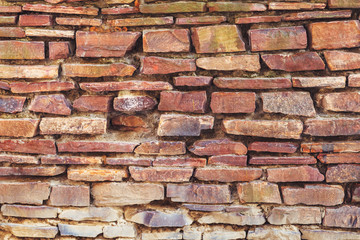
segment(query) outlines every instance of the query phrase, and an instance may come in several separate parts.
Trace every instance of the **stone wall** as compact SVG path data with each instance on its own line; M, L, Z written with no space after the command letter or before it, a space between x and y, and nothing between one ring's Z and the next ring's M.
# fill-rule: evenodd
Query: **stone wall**
M114 0L89 1L75 0L2 0L0 6L0 163L0 240L46 238L62 240L88 239L149 240L159 239L214 240L248 239L263 240L350 240L360 239L360 91L360 45L359 0L230 1Z

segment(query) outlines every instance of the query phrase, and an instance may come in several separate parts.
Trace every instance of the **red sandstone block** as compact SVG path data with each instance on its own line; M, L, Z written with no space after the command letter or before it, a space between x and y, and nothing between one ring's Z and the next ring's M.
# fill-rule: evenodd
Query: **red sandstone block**
M338 165L328 166L328 168L326 172L326 182L330 183L334 183L334 182L338 183L359 182L360 180L360 165L354 164L340 164Z
M153 166L160 167L202 167L206 166L206 158L199 158L181 157L157 157L153 162Z
M24 104L26 99L26 97L12 96L6 96L0 95L0 112L12 113L21 112L23 109Z
M68 165L75 165L90 164L88 165L97 164L101 164L102 162L102 157L87 157L67 156L42 156L41 159L41 164L59 164L63 165L67 164Z
M254 181L245 183L241 183L237 184L237 192L239 196L239 199L241 203L272 203L281 204L282 202L280 195L279 189L277 184L261 181L257 180L259 181Z
M136 166L151 166L153 161L153 159L151 158L140 158L128 157L124 157L122 158L106 158L105 160L105 164L112 165L122 165L129 166L127 165Z
M0 176L54 176L59 175L65 172L66 168L62 166L53 166L47 167L41 166L37 166L35 167L0 167Z
M0 37L15 38L24 38L25 36L25 30L19 27L0 27Z
M214 79L214 83L217 87L221 88L238 89L270 89L287 88L291 88L292 86L291 79L289 78L281 78L283 77L275 78L233 78L219 77Z
M49 59L53 60L58 59L65 59L69 57L70 55L70 42L49 42Z
M217 139L199 140L195 141L193 145L187 149L196 155L203 156L210 155L229 155L227 154L243 155L247 153L247 149L245 145L241 142L239 142L233 141L227 138L222 138L224 139Z
M129 169L132 178L136 181L159 182L188 182L193 173L193 169L191 168L181 168L159 167L154 167L146 168L138 167L134 167L130 166Z
M63 94L56 94L52 95L39 95L34 98L28 108L31 111L44 113L48 113L60 115L70 115L71 113L71 104L69 100L67 100Z
M38 132L38 127L40 120L38 119L20 118L16 118L18 119L0 119L0 136L17 137L34 137Z
M24 14L19 16L19 26L51 26L52 24L52 16L50 15L24 15Z
M29 28L25 29L25 35L28 37L46 37L63 38L67 38L74 39L75 37L75 31L71 30L63 30L47 29L35 28Z
M249 163L249 164L260 165L273 165L292 164L296 165L303 164L316 164L317 162L316 158L312 156L284 156L280 157L274 156L254 156L250 158Z
M134 66L121 63L103 64L75 64L69 63L67 64L63 64L62 67L63 72L61 73L65 76L70 77L87 77L94 78L98 77L115 76L129 76L133 75L133 74L136 69Z
M196 71L195 59L174 59L170 58L154 57L145 57L141 59L141 70L140 70L142 74L167 74L179 72L192 72Z
M173 111L188 112L201 113L205 113L207 98L205 91L196 91L186 92L170 91L166 92L164 91L160 93L160 102L158 106L158 110L163 111Z
M61 17L57 17L56 19L56 23L60 25L64 25L79 26L99 26L102 24L102 20L100 19L81 18L77 18Z
M10 85L11 91L14 93L26 93L45 92L50 92L67 91L71 90L76 89L74 82L70 82L50 81L46 81L42 82L12 82Z
M326 208L325 211L325 215L323 221L323 226L330 227L348 228L357 229L360 227L360 225L357 219L360 214L360 208L357 206L352 206L347 205L336 208ZM350 232L346 232L348 235L345 235L344 239L348 238L350 239L358 237L355 235L349 235L349 234L353 233L349 231Z
M208 70L229 71L237 71L235 70L254 72L259 72L261 67L260 64L259 55L234 55L230 56L210 57L201 57L196 60L196 65L200 68Z
M174 77L174 85L177 86L184 86L193 87L208 86L210 85L213 78L212 77L202 76L180 76L178 77Z
M48 199L50 191L50 186L48 183L34 182L2 182L0 185L0 203L15 203L30 204L39 205L43 204L43 201Z
M309 119L305 121L304 133L313 136L339 136L356 135L360 133L360 119L356 118L331 118L327 119Z
M139 112L143 111L152 110L157 104L157 103L156 99L148 96L127 95L121 95L123 96L116 97L114 100L113 104L114 110L124 112Z
M325 59L330 70L331 71L351 70L358 69L360 68L360 54L358 53L353 52L337 51L325 51L324 54Z
M140 91L153 91L172 90L173 88L171 84L167 82L157 81L140 81L134 80L134 81L112 82L90 82L80 83L80 88L86 91L94 92L115 91L127 90Z
M57 78L58 77L58 73L59 67L58 65L8 65L0 65L0 78L10 78L8 79L19 78L40 79L40 78L45 79Z
M328 0L328 4L330 8L360 8L360 2L356 0Z
M302 26L296 26L294 27L285 27L265 29L255 29L249 30L249 34L251 46L251 51L263 51L284 50L305 49L307 46L307 36L305 28Z
M108 15L128 14L137 13L139 12L139 9L136 7L130 6L121 6L117 7L107 8L102 8L101 10L101 14Z
M224 16L200 16L198 17L188 17L176 18L176 24L179 25L202 25L215 24L219 24L226 21L227 18Z
M89 206L90 204L90 187L88 186L83 186L59 185L55 185L57 186L52 186L51 192L50 194L49 205L56 206L78 206L76 207L85 206Z
M280 22L282 18L282 16L253 16L251 17L245 17L235 18L235 23L238 24L250 24L255 23L272 22Z
M323 9L327 6L326 5L325 3L319 3L301 2L270 2L269 5L269 10L308 10L319 9Z
M76 99L73 103L73 108L79 111L100 112L110 112L112 108L112 103L113 97L111 96L99 96L87 95L83 95L80 98Z
M186 149L185 142L177 141L150 141L148 142L144 142L139 145L135 150L135 153L142 155L181 155L186 153Z
M107 20L107 24L111 25L112 26L150 26L165 25L169 25L173 24L173 17L148 17L144 18L131 18L121 19Z
M67 178L73 181L99 182L102 181L122 181L123 179L128 177L127 171L123 169L104 168L100 167L96 166L98 167L86 168L82 168L72 167L68 168L67 173Z
M44 42L34 41L30 42L20 41L0 41L0 59L45 59L45 47Z
M0 157L0 162L10 163L21 164L39 164L39 161L37 157L33 156L14 155L3 154L1 154Z
M209 165L228 166L247 166L247 156L245 155L218 155L216 156L212 156L208 159L208 163Z
M144 120L142 117L140 117L132 115L119 115L121 116L117 116L111 119L111 123L112 125L117 127L121 130L128 131L148 131L148 125Z
M306 153L329 152L360 152L360 141L334 141L330 142L306 142L301 144L301 151ZM349 160L353 159L353 157L357 158L358 157L352 156L350 153L349 158ZM321 154L317 156L321 162L321 158L318 157L322 156ZM344 156L344 160L347 158L345 154ZM341 159L342 154L338 155Z
M17 16L0 16L0 25L15 25L17 20Z
M292 77L293 87L300 88L345 88L346 82L346 77L344 76L341 76L337 77Z
M320 173L318 169L313 167L307 166L300 166L298 167L274 168L271 168L267 169L267 180L271 182L320 182L324 180L324 176Z
M265 11L267 9L265 5L260 3L249 3L241 1L233 1L231 2L208 2L207 5L208 9L209 7L209 12L246 12Z
M329 111L342 112L360 112L360 94L357 92L338 92L336 93L329 93L317 94L316 97L319 106L325 110Z
M360 163L360 154L358 153L336 153L334 154L320 154L316 157L320 160L319 161L325 164L347 163ZM358 148L359 144L359 142L349 142L349 145ZM337 143L330 143L326 145L330 148L333 147L335 150L336 144ZM348 147L347 143L343 142L345 148ZM356 144L355 146L353 145ZM314 152L316 151L311 151Z
M360 87L360 74L350 74L348 77L348 86L351 87Z
M3 13L18 13L22 11L22 7L20 6L0 6L0 12Z
M298 148L299 144L290 142L253 142L248 145L248 150L250 151L265 152L269 152L288 153L292 153L296 152L297 148Z
M143 30L143 51L146 52L190 52L190 46L189 29L158 29L156 30Z
M61 152L119 152L117 153L126 152L133 152L134 149L137 145L137 143L127 142L123 142L101 141L69 141L67 142L59 142L57 143L58 151Z
M4 82L0 81L0 89L5 90L10 90L10 84L8 82Z
M167 13L181 13L200 12L204 12L206 11L206 7L204 2L184 1L179 1L175 2L171 2L152 4L140 4L140 12L143 13L150 13L154 14Z
M27 3L21 8L25 11L43 12L52 13L74 14L85 15L98 15L98 13L99 9L94 7L76 7L70 6L56 5L36 4L31 4Z
M255 111L256 105L255 106L256 94L253 92L213 92L211 96L211 101L210 106L213 113L251 113Z
M242 182L246 181L250 181L258 179L262 176L262 169L258 168L215 168L208 167L206 168L197 168L195 171L195 178L196 178L203 181L208 181L231 182L236 182L240 181Z
M13 139L1 139L0 142L0 150L6 152L28 153L41 154L56 154L56 150L55 143L53 140L31 139L21 139L17 140Z
M282 15L282 20L285 21L294 21L303 20L322 19L341 18L351 18L351 14L352 14L351 10L345 10L343 11L310 11L302 12L290 13Z

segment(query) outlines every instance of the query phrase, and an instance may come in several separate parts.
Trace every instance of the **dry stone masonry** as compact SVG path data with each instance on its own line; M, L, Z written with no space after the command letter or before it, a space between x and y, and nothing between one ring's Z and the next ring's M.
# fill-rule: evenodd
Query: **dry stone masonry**
M261 240L360 240L360 0L62 0L0 0L0 240L41 239L72 240L233 240L238 239Z

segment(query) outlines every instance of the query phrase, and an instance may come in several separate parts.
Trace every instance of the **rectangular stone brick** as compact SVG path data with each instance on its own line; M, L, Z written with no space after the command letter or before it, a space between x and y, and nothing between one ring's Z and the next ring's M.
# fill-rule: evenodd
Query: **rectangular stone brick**
M54 94L52 95L37 95L32 101L28 107L28 110L35 112L48 113L59 115L70 115L71 113L71 103L67 100L63 94Z
M240 182L250 181L258 179L262 176L262 169L258 168L222 168L212 167L209 167L205 168L197 168L194 175L198 180L205 181L231 182L237 182L242 181Z
M162 13L181 13L200 12L204 12L206 11L206 7L204 2L182 1L176 1L178 2L173 2L154 4L140 4L140 12L143 13L159 14Z
M45 51L44 42L34 41L30 42L20 41L0 41L0 59L45 59Z
M360 130L360 119L356 118L329 118L327 119L309 119L305 121L304 133L313 136L346 136L355 135L359 134Z
M53 118L50 117L46 118L42 118L40 125L40 134L46 134L44 135L51 134L102 134L106 133L107 125L107 120L104 118L86 118L80 117L58 118Z
M95 225L79 225L61 224L59 222L58 226L61 236L67 236L84 237L88 237L94 238L101 234L102 232L103 226Z
M129 166L127 165L138 166L151 166L153 161L153 158L149 157L136 158L132 157L124 157L122 158L106 158L105 160L105 164L112 165L122 165Z
M323 240L334 239L343 240L352 239L356 240L360 239L360 234L356 232L344 231L331 230L317 229L301 229L301 231L303 239L305 239L312 240L310 239Z
M360 112L360 94L357 92L339 92L335 93L329 93L317 94L316 97L319 107L327 111L344 112Z
M243 155L247 153L247 149L245 145L241 142L235 141L233 141L227 138L217 138L215 139L210 139L198 140L194 142L192 146L188 147L188 150L195 154L196 155L204 156L208 155L228 155L230 154Z
M339 76L341 77L292 77L293 87L300 88L345 88L346 82L346 77L344 76L345 77Z
M207 70L229 71L233 71L237 70L242 71L259 72L261 67L260 64L259 55L232 55L234 56L212 57L206 57L198 58L196 61L196 65L200 68Z
M303 130L303 125L301 121L295 120L283 120L279 121L271 120L245 120L236 119L232 120L223 120L223 125L225 133L239 135L253 136L266 137L276 138L291 139L301 139L301 134Z
M159 26L166 25L170 25L174 23L173 17L149 17L145 18L131 18L121 19L107 20L107 23L112 26L127 26L125 27L132 26L154 26L161 25Z
M267 218L270 224L276 225L297 224L321 224L322 219L322 215L321 210L319 207L307 207L296 206L292 207L275 207L271 210L270 214Z
M226 166L247 166L247 156L245 155L216 155L218 156L213 156L209 157L208 162L209 165Z
M266 11L267 7L263 4L257 3L248 3L240 1L235 1L231 2L208 2L207 5L208 9L209 7L209 12L251 12L262 11Z
M101 14L108 15L128 14L139 13L139 9L140 8L127 5L121 5L117 7L106 8L102 8L101 10ZM109 21L111 21L110 19Z
M211 96L211 101L210 106L213 113L251 113L255 111L256 106L255 102L256 98L256 94L253 92L213 92Z
M24 14L19 16L19 26L51 26L52 24L52 16L50 15L28 15Z
M148 141L142 143L136 148L134 152L141 155L181 155L186 153L186 147L185 142L179 141Z
M15 25L17 20L17 16L0 16L0 25Z
M90 188L87 186L73 185L75 186L69 185L55 185L57 186L52 186L52 190L51 190L49 202L48 204L52 206L78 206L76 207L85 206L89 206L90 204Z
M237 192L239 196L240 203L272 203L281 204L282 202L278 185L273 183L266 182L257 180L258 181L254 181L246 183L241 183L237 184Z
M58 164L65 165L65 164L69 165L73 165L90 164L88 165L97 164L101 164L102 162L102 158L100 157L87 157L69 156L42 156L41 159L41 164Z
M74 64L69 63L61 65L63 70L62 74L67 77L83 77L96 78L100 77L119 76L129 76L133 75L133 74L136 69L134 66L121 63L103 64L78 64L74 63Z
M330 70L331 71L351 70L358 69L360 68L360 53L351 52L339 51L333 50L335 51L325 51L324 54L325 59Z
M103 168L99 167L85 168L77 168L71 167L67 169L67 178L73 181L97 182L106 181L117 181L117 182L121 181L125 178L128 177L127 171L123 169L119 169Z
M219 77L214 79L214 84L219 88L240 89L272 89L287 88L291 88L292 84L290 78L235 78Z
M215 24L219 24L226 21L227 18L224 16L200 16L198 17L184 17L176 18L176 24L179 25L202 25Z
M205 113L206 106L207 100L207 96L205 91L193 91L189 92L169 91L164 91L160 93L160 102L158 106L158 110L163 111L173 111L188 112L201 113Z
M1 223L0 226L1 229L11 233L15 236L17 237L34 238L34 237L39 238L55 238L58 232L58 227L45 224L47 225L31 225L12 223Z
M142 183L133 183L127 182L125 183L99 183L93 184L92 190L91 194L94 200L94 205L99 206L119 206L141 204L147 204L153 201L158 200L164 200L164 189L163 185L158 184Z
M112 104L113 98L112 96L99 96L87 95L83 95L80 98L76 99L73 103L73 108L77 110L78 111L83 111L88 112L86 111L93 112L110 112L112 108Z
M305 49L307 46L307 36L305 28L302 26L295 26L293 27L286 27L263 29L253 29L248 31L250 39L251 49L253 51L267 51L282 50Z
M32 4L26 3L28 4L23 5L22 9L25 11L41 12L54 13L72 14L87 15L98 15L98 8L92 7L76 7L70 6L56 5L36 4Z
M120 217L120 213L122 216L122 211L118 211L117 209L105 207L84 207L86 208L69 209L65 209L60 212L59 217L61 219L76 221L89 221L110 222L117 221Z
M0 119L0 136L19 137L34 137L38 132L39 119L17 118L19 119Z
M71 47L70 42L49 42L49 59L53 60L56 59L65 59L69 57L71 53Z
M335 227L348 228L352 228L356 229L360 227L360 223L357 220L359 216L360 212L360 208L357 206L352 206L346 205L336 208L326 208L325 210L325 214L323 222L323 225L327 227ZM357 238L352 238L353 236L349 236L352 237L349 239L355 239Z
M129 169L131 176L135 181L158 182L188 182L190 179L193 173L193 169L191 168L181 168L159 167L149 167L151 168L136 167L131 166Z
M238 24L251 24L255 23L272 22L280 22L282 18L282 16L253 16L251 17L245 17L235 18L235 23Z
M196 71L195 59L175 59L171 58L153 57L144 57L142 58L141 59L141 67L140 72L143 74L167 74L179 72L192 72Z
M274 168L268 168L267 171L267 180L270 182L320 182L324 181L325 177L320 173L318 169L313 167L307 166L298 166L300 167L296 167Z
M122 95L115 98L114 99L113 106L115 111L126 112L139 112L152 110L157 104L157 100L154 98L149 96L143 95Z
M29 139L18 139L20 140L12 139L1 139L0 142L0 149L1 151L10 152L27 153L46 154L56 154L56 150L55 143L53 140Z
M10 163L25 164L39 164L39 161L37 157L31 156L14 155L0 154L0 162Z
M5 90L10 90L10 84L8 82L4 82L0 81L0 89Z
M141 36L141 32L123 32L101 33L96 32L76 31L76 56L81 57L123 57L127 51L131 50L135 46L137 39Z
M342 11L310 11L302 12L290 13L282 15L282 20L285 21L296 21L303 20L322 19L329 19L336 18L334 19L341 18L351 18L351 13L353 13L349 10L346 10Z
M350 74L348 77L348 86L351 87L360 87L360 74Z
M360 2L359 2L356 0L329 0L328 3L329 7L332 8L359 8L360 6Z
M25 30L19 27L0 27L0 37L15 38L24 38L25 36Z
M152 165L156 167L204 167L206 164L206 158L200 158L182 157L158 157L154 160Z
M22 11L22 7L20 6L0 6L0 12L3 13L20 13Z
M13 203L30 204L39 205L43 204L43 200L47 200L49 196L50 192L50 186L48 183L32 182L2 182L0 185L0 203Z
M325 164L345 163L360 163L360 154L358 153L337 153L333 154L320 154L316 157L320 160L319 161ZM346 142L343 142L344 145L345 143L345 147L349 146L350 148L353 147L358 148L359 144L359 142L353 142L353 144L357 144L355 146L350 144L352 143L350 141L348 145ZM335 147L335 145L331 146L331 142L329 145L331 149L331 147ZM341 144L340 147L342 147Z
M253 142L248 145L248 149L249 151L264 152L268 152L287 153L295 153L299 145L300 144L289 142Z
M146 52L190 52L190 46L189 29L157 29L155 30L143 30L143 51Z
M281 187L282 193L284 199L284 203L288 205L302 204L307 205L313 205L332 206L342 204L344 199L344 189L339 185L329 185L319 184L317 185L306 185L303 187L295 187L285 186Z
M182 239L183 235L184 234L180 232L168 231L165 231L161 232L145 232L141 234L141 239L144 240L148 240L165 239Z
M6 78L10 79L17 78L22 78L41 79L39 78L46 79L57 78L58 76L58 72L59 66L55 65L46 65L48 66L42 65L0 65L0 78Z
M193 87L208 86L210 85L213 78L212 77L204 76L180 76L178 77L174 77L174 85L177 86L184 86Z
M0 112L11 113L13 113L22 112L26 97L12 96L10 96L0 95Z
M14 82L10 83L11 92L16 93L27 93L46 92L54 92L67 91L71 90L76 89L74 82L70 82L50 81L44 81L40 82Z
M323 9L327 6L326 5L325 3L320 3L302 2L270 2L269 5L269 10L308 10L319 9Z
M112 118L111 121L112 126L114 126L120 130L127 131L131 131L140 132L145 131L145 132L149 131L148 125L144 120L144 118L138 116L132 115L119 115Z
M220 185L198 184L189 184L183 185L167 184L167 194L166 196L171 198L171 201L176 202L183 202L198 203L207 204L205 203L211 204L228 203L232 202L231 199L231 195L230 191L229 186L225 185Z
M128 142L106 141L68 141L66 142L57 142L58 151L61 152L120 152L118 153L125 152L133 152L134 149L138 144L134 142Z
M48 37L63 38L67 38L74 39L75 37L75 31L71 30L62 30L44 29L25 29L25 35L28 37Z
M352 202L360 202L360 185L358 184L356 184L352 189Z
M94 92L117 91L125 90L142 91L153 91L172 90L173 88L171 84L167 82L157 81L140 81L134 80L134 81L112 82L90 82L80 83L80 88L86 91Z
M312 156L283 156L279 157L275 156L252 156L249 161L249 164L260 165L273 165L292 164L300 165L305 164L316 164L317 162L316 158Z
M328 168L326 174L326 182L333 183L342 183L355 182L359 182L360 180L360 165L352 164L340 164L338 165L332 166L328 166Z
M43 206L34 206L14 205L5 204L1 206L1 211L4 216L20 217L25 218L55 218L57 217L58 209L53 207Z
M57 17L56 19L56 23L60 25L80 26L99 26L102 24L102 20L101 19L85 18L77 18L61 17Z
M252 240L261 239L263 235L264 236L268 236L275 237L280 236L287 239L299 239L301 238L301 234L299 230L296 228L290 228L286 229L286 228L281 229L271 228L258 227L253 230L249 230L247 235L247 239Z
M333 142L306 142L301 144L301 150L302 152L311 153L332 152L360 152L360 141L335 141ZM349 154L348 157L354 157L358 154ZM333 154L335 158L337 155L340 159L342 155L342 154L336 155L338 154ZM332 154L327 154L323 156L332 156ZM344 156L344 161L347 157L345 153ZM319 157L322 156L320 153Z
M38 166L34 167L0 167L0 176L54 176L59 175L65 172L66 168L61 166L47 167L41 166Z

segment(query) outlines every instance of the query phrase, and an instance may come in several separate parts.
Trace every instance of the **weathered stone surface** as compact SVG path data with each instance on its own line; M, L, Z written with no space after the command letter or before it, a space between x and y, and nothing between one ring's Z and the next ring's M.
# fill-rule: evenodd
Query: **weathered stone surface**
M249 225L261 225L265 223L266 221L264 216L260 208L256 207L246 206L241 206L241 207L236 210L237 211L225 212L214 212L203 215L202 217L197 220L201 224L225 224L242 225L240 226Z
M69 57L71 53L70 47L71 49L70 42L49 42L49 59L55 60L56 59L65 59Z
M301 229L302 237L303 239L312 240L327 240L331 239L336 240L350 240L348 239L359 240L360 238L360 234L356 232L337 231L333 230L315 229Z
M66 142L57 142L58 151L61 152L120 152L118 153L125 152L133 152L134 148L138 145L134 142L127 142L105 141L68 141Z
M12 79L17 78L44 79L57 78L58 76L58 72L59 66L57 65L4 65L0 65L0 78L7 78Z
M229 186L225 185L220 185L198 184L189 184L183 185L167 184L167 192L166 196L171 198L172 202L183 202L200 203L204 204L209 203L209 204L230 203L231 201L231 195L230 191Z
M245 145L242 143L233 141L227 138L222 138L224 139L218 139L200 140L196 141L188 150L195 154L200 156L209 155L225 155L230 154L243 155L247 153L247 149Z
M99 26L102 24L102 20L100 19L81 18L77 18L61 17L57 17L56 19L56 23L60 25L64 25L83 26Z
M130 238L135 238L136 236L136 229L134 225L135 224L128 223L124 224L124 223L113 226L105 226L103 229L103 236L106 238L113 238L117 237Z
M267 93L261 93L261 97L263 104L263 111L273 113L280 113L288 115L297 115L311 117L315 116L316 112L314 106L313 101L309 92L269 92Z
M339 51L333 50L335 51L325 51L324 54L325 59L330 70L333 71L349 70L358 69L360 68L360 53L351 52Z
M252 92L213 92L211 96L211 101L210 105L212 112L217 113L251 113L255 111L256 105L255 107L256 94Z
M121 14L126 14L139 13L139 8L137 7L126 5L121 5L117 7L107 8L103 8L101 9L101 13L107 15L111 15L116 14L114 15Z
M171 211L147 210L127 209L125 212L125 219L129 221L144 225L148 227L183 227L186 225L190 225L194 221L190 217L186 212L180 211Z
M32 101L28 108L31 111L38 112L55 114L62 115L70 115L71 113L71 105L70 101L67 100L63 94L56 94L52 95L37 95Z
M75 31L71 30L62 30L44 29L25 29L25 35L28 37L48 37L63 38L67 38L74 39L75 37Z
M248 3L240 1L235 1L231 2L208 2L207 5L208 9L209 7L209 12L251 12L262 11L266 11L266 7L264 4L256 3Z
M280 192L277 184L270 183L262 181L254 181L246 183L241 183L237 184L237 191L241 203L272 203L281 204L282 202L280 195Z
M360 165L350 164L338 164L340 165L333 166L329 166L327 171L326 174L326 182L335 182L339 183L354 182L359 182L360 180Z
M18 13L22 11L22 7L21 6L17 6L13 5L14 6L0 6L0 12L3 13Z
M269 4L269 10L308 10L319 9L323 9L327 6L326 5L325 3L320 3L302 2L272 2L270 3Z
M103 33L93 32L77 31L76 36L76 45L77 49L76 52L76 56L81 57L122 57L129 51L134 47L137 40L142 34L138 32L121 32Z
M33 137L37 135L37 131L39 123L40 120L36 119L20 118L16 118L18 119L0 119L0 136L19 137Z
M45 59L45 51L44 42L36 41L27 42L25 41L0 41L0 59Z
M0 37L15 38L21 38L25 37L25 30L19 27L0 27Z
M271 182L320 182L324 180L324 176L320 173L318 169L313 167L307 166L300 166L298 167L274 168L271 168L267 169L267 180Z
M134 112L145 111L153 109L157 104L157 103L156 99L148 96L127 95L123 95L115 98L113 104L114 110L124 112Z
M250 39L251 49L253 51L267 51L282 50L305 49L307 46L307 37L305 28L302 26L296 26L294 27L285 27L265 29L253 29L248 31Z
M148 131L148 125L144 120L142 117L131 115L120 115L111 119L111 124L116 127L120 129L118 130L129 131Z
M52 24L52 16L50 15L33 15L23 14L19 16L19 26L51 26Z
M224 131L229 134L242 135L252 136L267 137L275 138L292 139L300 139L300 136L303 130L303 125L301 121L293 120L284 120L280 121L270 120L244 120L236 119L234 120L223 120Z
M240 230L235 231L224 229L223 230L213 231L204 232L203 235L203 240L221 240L240 239L245 239L246 235L246 232L244 231L238 231ZM186 233L184 231L184 237ZM200 240L201 239L201 233L200 235ZM192 239L195 240L199 240L199 239Z
M40 125L40 133L43 134L102 134L106 133L107 124L107 120L104 118L86 118L80 117L58 118L53 118L50 117L46 118L42 118Z
M300 88L345 88L346 82L346 77L345 77L339 76L341 77L292 77L293 87Z
M300 240L301 238L301 234L299 230L295 227L283 228L284 229L274 228L266 228L258 227L254 229L256 230L249 230L248 232L247 239L252 240L275 240L279 239L296 240Z
M97 164L101 164L102 162L102 158L100 157L87 157L67 156L42 156L41 159L41 163L44 164L57 164L66 165L64 164L71 165L77 165L90 164L88 165Z
M44 92L67 91L71 90L76 89L74 82L70 82L50 81L44 81L42 82L13 82L10 84L11 92L16 93L25 93Z
M157 82L143 81L126 81L122 82L95 82L81 83L79 84L81 89L92 92L116 91L124 90L149 91L151 91L172 90L172 86L170 83L166 82L156 81Z
M43 201L48 199L50 192L50 186L48 183L32 182L2 182L0 185L0 203L16 203L27 204L42 205Z
M147 26L166 25L170 25L174 23L173 17L146 17L144 18L133 18L121 19L107 20L107 23L112 26ZM184 44L181 41L180 42L180 44Z
M94 200L94 204L97 206L119 206L139 204L147 204L155 200L164 200L164 188L161 184L138 183L128 183L99 183L93 184L92 190L91 194Z
M37 157L33 156L14 155L1 154L0 155L0 162L10 163L27 164L39 164L39 161Z
M182 1L178 1L176 2L170 2L154 4L141 4L140 7L140 12L143 13L150 13L154 14L167 13L181 13L200 12L204 12L206 11L206 7L204 2Z
M255 23L272 22L280 22L282 18L282 16L253 16L251 17L243 17L235 18L235 23L238 24L250 24Z
M242 156L238 155L218 155L216 156L211 156L208 160L208 164L210 165L229 166L247 166L247 156L245 155Z
M319 207L307 207L296 206L292 207L275 207L271 210L270 214L267 218L270 224L276 225L297 224L321 224L322 219L322 215L321 210Z
M304 133L313 136L338 136L355 135L359 134L360 130L360 119L356 118L329 118L327 119L309 119L305 121Z
M343 203L344 197L344 189L339 185L329 185L319 184L317 185L306 185L303 187L293 187L285 186L281 187L283 199L285 204L290 205L302 204L307 205L315 205L332 206L337 205Z
M200 136L201 130L209 129L213 129L214 119L212 116L206 116L198 117L185 115L175 114L164 114L160 116L159 125L157 133L160 136Z
M192 33L192 41L194 46L197 53L207 53L230 52L236 52L245 51L245 44L243 40L240 32L236 25L219 25L217 26L195 27L191 29Z
M58 208L51 207L45 206L33 206L17 205L13 205L5 204L1 206L1 211L4 216L20 217L25 218L57 218Z
M23 110L23 106L25 102L26 98L26 97L13 96L9 96L1 95L0 98L0 112L11 113L15 113L20 112Z
M299 144L290 142L253 142L248 145L248 149L249 151L264 152L268 152L287 153L294 153L297 151Z
M110 165L123 165L128 166L126 165L139 166L151 166L153 161L153 158L140 158L128 157L126 158L106 158L105 160L105 164Z
M98 15L98 8L92 7L76 7L70 6L56 5L36 4L32 4L26 3L28 4L23 5L23 11L43 12L50 13L59 13L70 14L89 15Z
M352 202L360 202L360 185L358 184L354 186L352 190Z
M60 224L59 222L58 226L61 236L66 236L85 237L90 237L94 238L98 236L98 235L102 233L103 226L99 225L78 225Z
M329 111L344 112L360 112L360 93L358 92L338 92L336 93L329 93L317 94L316 97L319 105L324 109Z
M128 177L127 171L123 169L118 169L102 168L98 167L86 168L76 168L70 167L67 171L67 178L73 181L86 181L90 182L111 181L121 181L125 178Z
M196 71L195 59L174 59L170 58L154 57L144 57L142 58L141 59L141 70L140 70L142 74L167 74L179 72L191 72Z
M206 158L199 158L181 157L157 157L153 162L153 166L172 167L204 167L206 164Z
M258 179L262 176L262 169L258 168L222 168L209 167L205 168L197 168L195 171L195 178L196 178L203 181L212 181L227 182L250 181Z
M316 50L327 49L350 48L356 47L360 46L360 25L359 21L355 20L348 21L343 21L323 22L309 23L309 30L311 38L311 48Z
M190 46L189 29L157 29L155 30L143 30L143 51L146 52L190 52Z
M0 149L1 151L10 152L27 153L46 154L56 154L56 150L55 143L53 140L31 139L18 139L20 140L12 139L1 139L0 142Z
M0 89L5 90L10 90L10 84L8 82L0 81Z
M256 72L260 71L260 68L259 55L234 55L234 56L212 57L208 57L198 58L196 61L196 65L201 68L208 70L229 71L233 71L238 70L245 71Z
M184 204L181 206L183 206L188 209L193 211L208 212L217 212L224 211L225 209L225 205L212 205L194 204Z
M131 166L129 169L132 178L136 181L140 181L161 182L185 182L189 181L193 173L193 169L191 168L181 168L159 167L154 167L150 168L136 167Z
M54 176L59 175L65 172L66 168L62 166L49 167L37 166L35 167L0 167L0 176Z
M112 208L106 207L85 207L87 208L68 209L62 210L59 215L59 218L62 219L76 221L97 221L108 222L117 221L119 218L119 211L116 210Z
M72 63L62 64L62 70L63 70L62 74L67 77L84 77L95 78L100 77L121 76L129 76L133 75L133 74L136 69L134 66L121 63L103 64L82 64Z
M11 223L0 223L0 228L7 231L11 232L14 236L18 237L43 238L55 238L58 232L58 228L54 226L42 224L43 225L30 225Z
M147 142L144 142L139 145L135 150L134 152L141 155L179 155L184 154L186 153L186 149L185 142L177 141L151 141Z
M341 206L343 207L335 208L326 208L325 211L325 215L323 221L323 225L329 227L353 228L359 228L360 224L358 220L360 213L360 208L356 206Z
M198 91L184 92L174 91L164 92L164 91L160 93L160 102L158 106L158 110L163 111L173 111L188 112L201 113L205 113L207 98L206 91Z
M160 232L143 232L141 235L141 239L144 240L159 240L172 239L170 240L182 239L183 237L183 233L176 231L164 231Z
M292 86L291 79L289 78L233 78L219 77L214 79L214 83L217 87L221 88L238 89L270 89L287 88L291 88Z
M360 7L360 3L356 0L345 0L347 1L341 0L329 0L328 3L329 7L332 8L358 8Z
M359 87L360 85L360 74L350 74L348 77L348 86L351 87Z
M318 159L324 163L347 163L345 162L351 163L353 160L356 164L358 160L360 164L360 154L355 154L349 153L352 152L360 152L360 141L335 141L333 142L306 142L301 144L301 151L307 153L328 152L350 152L345 154L322 154L318 155Z
M351 11L347 10L342 10L344 11L310 11L302 12L290 13L282 15L282 20L285 21L294 21L303 20L322 19L342 18L351 18Z
M273 156L254 156L250 158L249 163L249 164L260 165L272 165L291 164L316 164L317 161L315 157L311 156L279 156L281 157Z
M200 25L215 24L219 24L226 21L226 17L224 16L200 16L196 17L184 17L176 18L176 25Z
M90 187L85 185L77 186L79 185L55 185L57 186L52 186L52 188L48 204L54 206L78 206L76 207L85 206L89 206L90 204Z
M177 86L184 86L193 87L208 86L210 85L213 78L212 77L204 76L180 76L178 77L174 77L174 85Z
M299 52L301 53L287 54L266 54L261 56L266 65L272 70L280 70L288 72L306 71L323 70L325 69L325 65L323 61L319 55L315 52Z
M80 98L76 99L73 103L73 108L79 111L101 112L107 112L111 111L112 107L112 103L113 97L111 96L100 96L86 95L82 95Z

